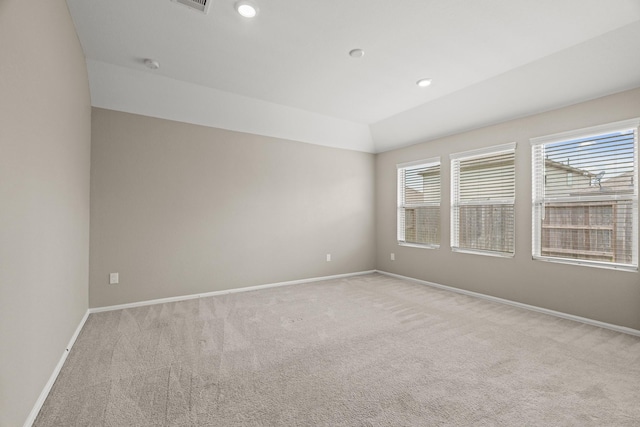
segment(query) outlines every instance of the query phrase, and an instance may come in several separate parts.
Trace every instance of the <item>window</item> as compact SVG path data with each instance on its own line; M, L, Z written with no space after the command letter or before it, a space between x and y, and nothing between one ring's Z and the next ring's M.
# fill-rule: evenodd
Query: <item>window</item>
M638 128L640 118L570 132L532 139L533 215L533 258L540 259L624 269L638 270Z
M440 243L440 158L431 159L397 165L398 193L397 231L399 244L404 245L437 248Z
M451 155L452 179L451 212L451 250L501 256L513 256L515 249L514 207L515 203L515 143L503 145Z

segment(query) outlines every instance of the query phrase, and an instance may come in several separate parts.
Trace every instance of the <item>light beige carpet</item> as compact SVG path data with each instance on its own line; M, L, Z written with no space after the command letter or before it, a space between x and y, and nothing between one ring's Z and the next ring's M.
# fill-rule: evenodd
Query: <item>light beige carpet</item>
M34 425L38 426L531 426L640 426L640 338L374 274L338 280L283 287L90 315Z

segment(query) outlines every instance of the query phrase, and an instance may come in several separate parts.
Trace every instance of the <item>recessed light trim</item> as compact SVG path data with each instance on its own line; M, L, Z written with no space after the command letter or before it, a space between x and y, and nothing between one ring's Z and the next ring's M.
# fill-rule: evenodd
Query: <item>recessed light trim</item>
M432 83L432 79L430 78L425 78L418 80L416 83L418 87L424 88L430 86Z
M147 68L154 70L156 70L160 68L160 65L158 61L149 58L145 58L147 59L144 59L144 63Z
M349 55L353 58L359 58L363 57L365 53L364 50L358 48L356 49L352 49L349 53Z
M245 0L243 0L236 3L235 7L238 13L242 16L246 18L252 18L257 15L259 10L257 6L253 2Z

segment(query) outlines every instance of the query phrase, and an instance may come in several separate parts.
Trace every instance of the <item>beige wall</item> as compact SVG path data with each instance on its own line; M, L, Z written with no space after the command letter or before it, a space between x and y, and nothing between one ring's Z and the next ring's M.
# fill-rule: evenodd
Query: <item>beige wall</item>
M88 307L87 283L88 279L90 128L90 102L87 73L82 51L64 0L28 2L20 0L1 0L0 5L0 426L19 426L23 424L54 369Z
M96 307L314 277L374 269L374 155L204 127L95 108L92 123L90 293L90 307ZM120 285L108 285L109 272L120 273ZM332 262L326 262L326 253L332 253Z
M531 153L529 138L541 136L640 116L640 88L557 110L380 154L376 158L377 269L572 314L640 330L640 274L636 272L625 272L531 260ZM518 144L516 152L516 253L514 258L501 258L450 252L450 154L514 141ZM440 249L432 250L398 246L396 240L396 163L442 156L442 206L441 210L442 244ZM395 253L396 261L390 261L390 253Z

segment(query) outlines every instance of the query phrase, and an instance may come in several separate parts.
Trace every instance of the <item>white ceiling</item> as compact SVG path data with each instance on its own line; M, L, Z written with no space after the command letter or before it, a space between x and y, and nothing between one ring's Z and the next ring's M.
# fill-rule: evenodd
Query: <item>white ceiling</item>
M101 107L198 124L363 151L379 152L640 86L640 0L339 0L254 0L261 10L254 20L243 18L234 11L234 0L214 0L207 16L169 0L67 0L87 59L93 106ZM142 64L145 57L160 61L160 70L149 70ZM414 83L425 76L433 79L432 87L421 89ZM347 54L353 48L365 49L364 58L354 59Z

